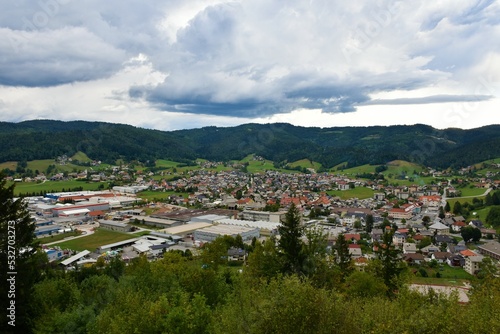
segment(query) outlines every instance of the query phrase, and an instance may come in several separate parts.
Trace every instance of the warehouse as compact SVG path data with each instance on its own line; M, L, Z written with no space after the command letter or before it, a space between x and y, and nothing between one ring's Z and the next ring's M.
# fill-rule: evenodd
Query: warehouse
M161 231L168 234L179 236L182 237L186 237L190 235L197 230L203 228L210 226L212 225L209 223L199 222L201 223L195 223L187 224L170 228L168 228Z
M254 227L255 228L240 226L219 224L200 229L194 231L194 240L207 241L209 242L214 240L218 237L226 235L234 237L240 235L244 241L249 240L260 237L259 229Z
M113 231L126 232L130 232L132 228L133 227L127 224L113 221L105 220L101 220L99 223L99 227Z

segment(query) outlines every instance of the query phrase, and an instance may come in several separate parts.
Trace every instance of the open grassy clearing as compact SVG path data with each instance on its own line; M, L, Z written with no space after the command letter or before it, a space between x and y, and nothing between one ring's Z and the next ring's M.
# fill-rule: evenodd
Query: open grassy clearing
M451 198L447 200L447 201L452 209L453 209L453 207L456 202L460 202L462 205L466 202L470 202L468 203L472 204L472 199L474 198ZM483 199L484 201L485 197L483 196L477 196L478 199Z
M70 231L72 232L53 234L53 235L41 238L38 238L37 241L38 241L42 244L50 243L65 239L65 238L77 236L81 234L81 231Z
M57 244L55 244L63 249L71 249L77 251L82 251L86 249L92 251L103 245L113 243L130 239L137 237L137 235L117 232L112 231L104 229L97 229L94 233L88 236L66 241Z
M163 200L167 198L172 195L182 196L182 197L186 198L188 197L188 193L184 193L172 191L164 191L166 192L160 191L153 191L148 190L137 193L137 197L138 197L144 200L152 201L159 200Z
M351 176L354 176L358 174L367 173L375 173L376 166L377 167L381 165L371 165L367 164L365 165L359 166L351 168L345 169L344 169L343 173L340 169L338 173ZM336 167L333 171L334 172L336 171Z
M173 168L178 166L179 164L179 163L174 161L168 160L159 159L158 161L157 159L155 163L156 167L167 168Z
M463 288L465 282L469 282L475 279L475 277L466 272L463 268L459 268L451 267L445 264L439 265L435 268L425 267L424 268L428 275L428 277L423 277L413 276L410 283L421 284L430 284L452 286L462 286ZM412 267L411 270L416 272L418 271L418 267ZM441 277L435 277L438 272Z
M87 162L92 161L84 152L78 151L78 152L74 154L71 158L71 159L80 161L81 162Z
M48 181L39 183L33 182L17 182L14 191L14 195L24 194L28 193L51 192L60 192L64 189L66 191L74 188L81 187L85 190L98 190L99 186L103 185L105 190L109 187L107 182L89 182L83 181L69 180L67 181ZM11 184L9 181L7 185Z
M467 187L463 187L465 188L459 188L457 189L461 191L461 197L468 196L482 196L488 190L483 188L478 188L472 187L474 188Z
M337 196L344 200L347 199L353 198L364 199L373 197L374 192L372 189L363 187L355 187L357 188L342 191L340 190L335 190L327 191L327 195L328 194L332 196Z
M290 163L289 165L292 167L298 167L296 166L303 168L314 168L312 169L318 170L322 166L320 163L307 159L303 159Z
M10 161L6 162L0 163L0 170L8 169L13 170L15 171L18 163L15 161Z

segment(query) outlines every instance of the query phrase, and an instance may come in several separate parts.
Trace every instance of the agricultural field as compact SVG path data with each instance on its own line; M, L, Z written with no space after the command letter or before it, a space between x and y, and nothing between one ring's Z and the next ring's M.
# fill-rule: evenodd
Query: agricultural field
M316 170L317 171L322 166L320 163L306 159L302 159L291 163L288 165L293 168L295 167L308 168L312 168Z
M59 241L69 237L72 237L77 236L81 234L81 231L76 230L70 232L53 234L50 236L39 238L36 239L42 244L45 244Z
M463 198L460 197L456 198L451 198L447 199L448 204L449 202L450 208L453 208L455 203L458 202L460 202L461 204L465 204L463 203L468 202L472 204L472 199L474 198ZM485 197L483 196L477 196L478 199L483 199L484 201Z
M137 237L137 235L111 231L104 229L97 229L94 233L88 236L83 237L70 240L55 244L63 249L71 249L77 251L81 251L86 250L93 251L99 247L108 244L126 240L131 239Z
M461 196L459 197L464 197L471 196L475 197L479 196L482 197L485 193L488 190L484 188L467 187L463 187L465 188L458 188L456 189L461 191Z
M34 182L16 182L15 184L14 195L27 194L45 192L61 192L64 188L65 192L75 188L81 187L85 190L98 190L101 185L106 189L108 188L108 183L104 182L89 182L83 181L69 180L67 181L47 181L38 183ZM8 186L13 183L9 182L7 184Z
M78 160L80 162L88 162L92 161L86 154L80 151L76 152L71 158L73 160Z
M411 283L418 284L446 285L447 286L464 286L464 283L469 282L474 279L474 277L461 268L457 268L446 265L439 265L435 268L425 267L424 268L427 273L428 277L412 277ZM436 275L439 271L441 277L437 278ZM418 270L412 267L411 270Z
M12 170L16 170L17 166L18 163L15 161L10 161L6 162L0 163L0 170L8 169Z
M164 191L166 192L160 191L153 191L148 190L140 192L136 196L144 200L151 201L163 200L167 198L172 195L182 196L182 197L186 198L188 197L188 193L183 193L172 191Z
M371 165L368 164L364 165L351 168L346 169L345 168L343 172L339 170L338 172L335 167L331 172L343 174L349 176L354 176L358 174L367 173L375 173L376 166L377 167L381 165Z
M332 196L337 196L344 200L352 198L364 199L373 197L374 192L372 189L364 187L355 187L357 188L342 191L340 190L335 190L327 191L327 195L328 194Z

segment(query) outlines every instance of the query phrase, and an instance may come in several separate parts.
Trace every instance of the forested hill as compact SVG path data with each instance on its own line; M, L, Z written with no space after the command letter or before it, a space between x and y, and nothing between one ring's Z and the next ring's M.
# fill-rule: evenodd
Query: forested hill
M241 159L249 154L256 154L276 162L300 160L306 158L319 162L325 167L331 167L347 161L351 166L369 163L380 164L395 160L406 160L434 167L461 167L500 156L500 124L469 130L454 129L438 130L426 125L394 126L316 128L300 127L287 124L247 124L234 127L208 127L197 129L174 131L162 131L139 128L128 125L80 121L66 122L47 120L36 120L17 123L0 122L0 162L43 159L49 159L65 154L69 156L81 150L91 158L109 162L121 158L128 160L152 161L160 157L180 161L198 158L223 161Z

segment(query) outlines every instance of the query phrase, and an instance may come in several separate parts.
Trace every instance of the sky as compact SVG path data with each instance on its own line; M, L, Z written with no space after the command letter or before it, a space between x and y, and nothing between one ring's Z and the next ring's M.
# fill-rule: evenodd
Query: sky
M164 130L186 129L207 126L233 126L246 123L264 123L285 122L296 125L321 127L411 124L427 124L440 129L453 127L465 129L500 123L500 1L482 0L391 1L289 0L188 0L145 1L103 0L0 0L0 121L16 122L37 119L104 121Z

